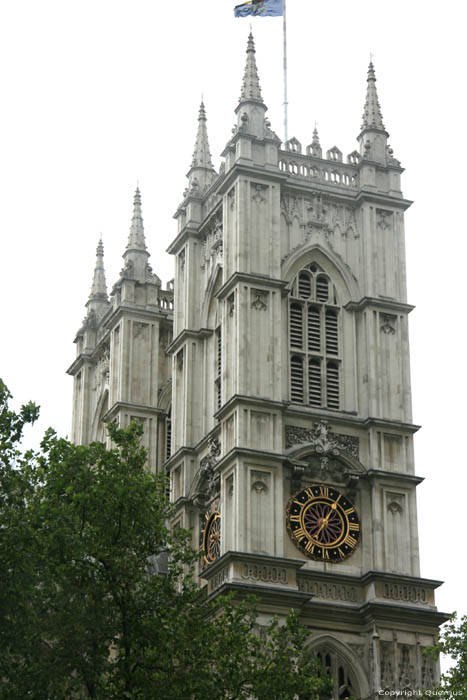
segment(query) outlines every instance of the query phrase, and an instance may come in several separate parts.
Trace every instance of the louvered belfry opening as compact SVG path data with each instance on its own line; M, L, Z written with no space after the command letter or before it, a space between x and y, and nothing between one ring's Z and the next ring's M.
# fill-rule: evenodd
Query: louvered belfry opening
M167 415L165 423L166 423L166 435L165 450L166 454L164 458L169 459L171 455L172 430L171 408Z
M293 403L299 403L319 408L339 410L341 401L340 382L341 367L339 330L341 310L337 302L336 292L332 281L319 265L312 263L300 271L293 283L290 296L289 313L290 383L290 398Z
M222 366L222 346L221 327L219 326L216 330L216 368L215 377L216 375L215 383L216 405L217 410L221 408L222 404L221 382Z

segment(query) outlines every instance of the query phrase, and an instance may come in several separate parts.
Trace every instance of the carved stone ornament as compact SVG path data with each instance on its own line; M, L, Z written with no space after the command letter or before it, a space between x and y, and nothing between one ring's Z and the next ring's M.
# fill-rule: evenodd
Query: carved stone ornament
M397 317L393 315L387 314L382 314L381 317L382 322L381 329L385 334L389 334L394 335L396 331L395 328Z
M264 203L266 200L264 194L263 194L267 187L266 185L256 184L251 183L254 189L254 193L252 196L252 200L256 202L258 204Z
M120 272L120 277L132 278L133 276L134 269L134 265L132 260L127 260L124 266Z
M415 683L414 666L410 663L411 649L408 645L404 645L400 645L400 651L401 655L400 657L399 682L399 688L402 690L411 690Z
M381 210L376 210L377 220L377 225L381 230L385 231L392 228L392 218L393 214L391 211Z
M266 310L267 306L266 301L268 296L268 292L263 290L255 289L251 290L254 299L251 305L252 308L259 311Z
M208 454L200 461L200 479L198 491L194 498L195 505L202 506L220 491L220 475L215 469L221 450L220 442L218 438L210 438L208 445Z
M435 682L435 668L434 659L430 658L423 654L422 657L422 687L425 689L433 689Z
M286 425L285 429L286 433L286 450L296 444L310 443L318 454L329 457L331 455L337 456L343 451L348 453L357 460L359 457L359 441L358 437L334 433L329 426L327 421L323 420L318 423L316 423L310 428Z
M392 643L388 642L381 642L381 688L384 690L388 690L393 689L394 682L393 665Z
M394 515L403 513L404 509L404 494L392 493L387 492L387 507L388 511Z
M185 249L182 249L178 257L179 257L180 265L181 270L184 270L185 266Z
M83 320L83 327L86 328L96 328L97 326L97 317L95 311L92 309L90 309L87 314L87 315Z
M236 196L235 187L233 187L228 193L228 199L231 211L232 210L233 210L235 206L236 202Z
M222 221L216 217L209 227L202 243L201 266L204 270L206 264L211 265L218 262L222 265L223 251L223 230Z
M327 198L320 192L314 191L311 193L312 199L308 201L306 207L308 214L308 220L307 224L309 228L328 228L327 219L328 208L327 203Z

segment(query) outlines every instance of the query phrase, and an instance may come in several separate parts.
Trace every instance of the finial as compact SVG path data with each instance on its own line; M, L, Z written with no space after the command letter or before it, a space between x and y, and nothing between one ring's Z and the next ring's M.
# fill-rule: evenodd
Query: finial
M212 162L209 145L207 129L207 117L203 97L202 98L199 109L198 120L198 126L194 150L190 169L187 175L189 179L189 186L188 191L195 192L199 195L203 193L212 183L216 175Z
M199 109L198 121L202 120L207 121L206 113L203 99L202 97Z
M102 236L100 236L96 250L96 261L94 271L92 284L87 306L100 314L103 307L101 308L102 303L107 304L107 293L105 275L103 260L104 252Z
M250 31L247 44L247 56L240 99L240 104L245 101L251 101L260 102L264 104L261 95L261 91L255 57L255 46L252 32Z
M132 250L139 250L146 251L145 237L141 206L141 195L138 182L134 195L133 202L133 213L130 230L129 238L127 246L127 251Z
M367 77L367 89L361 130L370 129L375 129L385 131L381 110L378 99L376 87L376 79L375 72L372 60L370 60Z

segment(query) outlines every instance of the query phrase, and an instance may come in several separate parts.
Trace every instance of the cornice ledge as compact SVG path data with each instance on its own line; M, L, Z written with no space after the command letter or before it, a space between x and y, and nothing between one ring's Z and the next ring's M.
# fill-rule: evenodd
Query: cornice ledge
M93 353L80 353L66 371L67 374L74 376L76 372L80 370L85 363L93 363L93 359L92 357Z
M215 465L216 470L220 470L234 458L238 455L257 459L258 460L266 460L270 462L277 463L277 465L282 464L287 457L282 453L244 447L232 447Z
M238 394L234 394L214 415L214 417L217 421L223 419L229 411L239 403L245 403L249 405L262 407L266 406L283 411L287 407L289 402L273 400L265 397L254 397Z
M439 612L433 609L423 608L401 604L372 601L368 601L361 606L360 613L367 623L372 623L376 620L386 620L394 621L395 618L402 618L406 624L412 623L432 625L438 628L442 624L450 619L451 615L447 613Z
M367 189L364 187L357 192L355 199L356 203L361 203L361 201L371 201L377 204L388 205L392 205L400 209L406 210L413 204L413 200L409 200L386 193L380 191Z
M167 346L166 353L172 354L178 350L181 346L185 340L192 339L203 339L213 335L213 329L201 328L203 329L195 330L185 329L181 331L168 347Z
M440 580L428 579L414 576L399 574L383 571L370 570L363 575L359 580L364 584L377 580L381 580L389 582L400 583L414 585L423 585L435 589L442 585L444 582Z
M196 227L188 225L184 226L174 240L169 246L166 250L166 252L172 254L176 254L181 245L190 237L199 238L201 234L199 230L201 223L199 223Z
M109 422L116 414L121 408L125 408L129 410L138 411L142 413L154 415L166 415L166 412L162 409L157 407L140 404L130 402L120 401L116 401L112 406L103 416L102 419L103 422Z
M415 307L415 306L387 298L369 297L365 296L357 302L351 301L344 305L344 308L349 311L353 311L360 312L369 306L374 306L378 308L386 310L388 309L396 311L410 313Z
M424 481L424 477L421 477L401 472L393 472L375 469L368 469L366 476L369 478L373 478L394 479L401 480L418 485Z
M131 313L143 320L152 320L157 317L161 320L169 320L172 315L173 311L163 311L155 305L152 305L151 307L133 304L124 301L117 306L101 326L107 330L111 330L117 321L119 321L125 313Z
M279 183L283 183L288 179L277 167L277 171L255 164L251 160L251 164L235 162L227 172L224 180L217 189L217 194L224 194L230 189L232 185L239 176L247 176L253 178L263 178L267 181L274 181Z
M229 550L213 563L204 569L200 578L207 579L211 578L230 561L243 561L252 563L284 566L298 570L302 568L307 563L298 559L281 557L266 554L242 552ZM308 599L311 594L307 594Z
M305 604L309 603L311 598L311 594L292 589L291 588L270 586L262 584L260 585L230 581L225 581L210 594L209 598L213 599L220 595L224 595L232 591L241 596L247 596L254 595L259 600L259 604L276 605L280 605L284 606L284 610L294 608L300 611Z
M222 286L215 295L219 300L226 296L237 283L244 282L257 285L258 286L262 285L269 288L273 287L275 288L284 289L289 283L286 281L259 274L235 272L229 278Z
M420 425L389 419L373 417L370 416L362 421L362 426L366 428L373 427L392 429L398 431L403 431L412 434L416 433L421 427Z
M174 464L176 464L178 460L182 457L186 455L190 455L196 457L197 454L194 448L186 446L182 446L164 462L164 466L166 470L170 470Z

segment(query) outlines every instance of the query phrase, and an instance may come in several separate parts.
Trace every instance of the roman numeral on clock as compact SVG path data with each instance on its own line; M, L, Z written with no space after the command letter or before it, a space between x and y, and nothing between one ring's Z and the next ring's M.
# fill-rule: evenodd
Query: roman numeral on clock
M353 536L351 536L350 534L345 538L344 543L345 544L352 548L354 548L356 545L356 541Z

